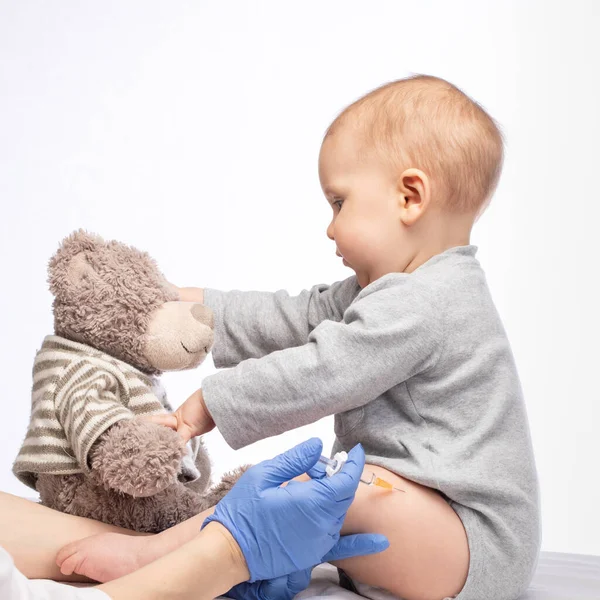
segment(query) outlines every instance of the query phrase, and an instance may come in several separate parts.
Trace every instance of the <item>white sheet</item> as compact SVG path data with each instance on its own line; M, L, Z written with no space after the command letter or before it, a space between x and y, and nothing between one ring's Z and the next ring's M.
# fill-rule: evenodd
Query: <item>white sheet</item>
M600 600L600 557L570 554L542 552L536 573L528 592L519 600ZM10 556L0 546L0 600L109 600L105 594L93 588L82 589L43 580L30 581L17 571ZM366 597L375 600L392 600L394 596L368 586L357 585L362 597L339 587L336 569L329 565L321 565L314 570L311 585L303 592L297 596L297 600L316 600L322 598L333 600L355 600Z
M70 586L47 580L29 580L15 568L12 557L0 546L0 600L111 600L106 594L92 587L82 588Z
M600 600L600 557L571 554L542 552L534 578L527 592L520 600ZM337 584L337 571L329 565L322 565L314 571L311 586L296 598L300 600L315 600L321 598L328 598L332 600L356 600L364 596L375 600L392 600L394 597L387 593L367 586L357 585L362 596L341 589Z

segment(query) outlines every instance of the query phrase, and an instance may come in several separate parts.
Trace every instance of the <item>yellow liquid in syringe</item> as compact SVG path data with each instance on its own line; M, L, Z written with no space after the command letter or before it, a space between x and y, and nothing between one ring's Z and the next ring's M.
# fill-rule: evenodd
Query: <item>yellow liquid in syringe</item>
M323 456L319 457L319 462L327 467L327 476L332 476L340 470L347 458L347 454L344 452L339 452L333 459ZM372 473L370 473L371 478L368 480L368 474L364 473L360 478L360 482L366 485L372 486L376 486L389 491L396 491L405 492L405 490L395 487L390 483L384 480Z
M404 492L406 491L395 487L390 483L388 481L384 480L372 473L371 474L371 480L365 478L365 474L363 472L363 477L361 477L360 482L370 486L377 486L387 490Z

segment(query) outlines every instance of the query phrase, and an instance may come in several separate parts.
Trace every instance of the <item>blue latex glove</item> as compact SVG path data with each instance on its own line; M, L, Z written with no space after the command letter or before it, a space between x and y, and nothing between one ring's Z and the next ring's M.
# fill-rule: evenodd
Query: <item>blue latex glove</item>
M313 438L270 460L264 461L245 472L232 489L217 505L213 514L204 521L203 527L212 521L218 521L230 531L243 552L250 574L250 582L273 579L310 568L320 563L339 540L339 533L347 511L354 497L364 465L365 457L362 447L358 445L350 451L348 460L340 472L330 478L326 477L305 482L291 482L285 488L279 485L312 469L322 453L322 442L317 438ZM372 543L382 543L381 536L362 535L371 538Z
M265 581L258 581L251 583L241 583L228 592L227 597L237 600L292 600L295 596L308 587L311 579L312 567L307 569ZM320 562L326 562L345 559L355 556L375 553L385 550L390 544L384 535L359 535L341 536L338 542Z
M264 581L258 581L251 583L241 583L230 590L226 595L227 598L231 598L235 600L292 600L295 596L308 587L311 579L311 573L312 569L307 569L273 579Z

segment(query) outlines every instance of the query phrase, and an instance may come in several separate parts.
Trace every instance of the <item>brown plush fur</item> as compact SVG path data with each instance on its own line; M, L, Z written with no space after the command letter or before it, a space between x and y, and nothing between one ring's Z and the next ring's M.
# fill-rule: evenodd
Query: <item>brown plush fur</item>
M154 424L138 421L123 421L117 423L103 435L102 443L95 444L91 451L91 469L93 480L104 487L136 498L152 496L173 485L177 480L178 470L185 451L183 440L174 430Z
M145 335L154 311L166 302L179 300L177 292L169 286L154 260L146 253L116 241L105 242L98 236L78 231L65 239L49 264L49 287L55 297L53 307L56 334L95 347L148 373L160 373L147 359L144 352ZM76 257L78 261L77 269L73 268L72 261Z
M213 342L213 316L206 306L181 303L177 293L160 272L155 262L148 254L118 242L109 242L80 230L65 239L49 265L50 288L55 297L53 305L56 335L92 346L149 374L157 375L166 369L176 370L196 367L203 361ZM37 486L42 504L67 513L95 519L141 532L159 532L184 520L213 505L228 492L244 469L239 469L225 476L217 486L206 492L210 482L210 460L202 444L196 460L201 476L199 480L186 485L177 479L185 447L177 433L148 422L132 419L116 423L101 436L90 452L90 475L38 475Z
M233 486L244 470L243 467L225 475L220 483L205 496L198 494L183 485L171 486L152 496L136 498L96 484L82 474L62 476L40 475L37 484L41 503L49 507L66 513L94 519L132 530L149 533L158 533L183 521L215 505Z

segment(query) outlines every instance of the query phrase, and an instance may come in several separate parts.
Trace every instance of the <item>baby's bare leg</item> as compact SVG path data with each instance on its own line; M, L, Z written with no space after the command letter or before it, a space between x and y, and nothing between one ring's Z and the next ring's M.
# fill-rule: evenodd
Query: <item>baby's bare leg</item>
M0 543L12 556L18 569L30 578L66 579L61 574L56 564L56 555L60 548L72 541L103 532L117 532L135 535L131 532L93 520L64 514L53 510L31 501L8 494L0 492ZM77 579L71 576L70 580Z
M466 535L460 519L441 496L435 491L407 480L379 467L367 465L366 470L373 472L406 492L389 492L376 488L360 485L343 527L342 534L363 533L384 533L390 541L391 547L381 554L350 559L336 563L354 579L372 585L385 588L407 600L437 600L457 594L464 585L469 565L469 553ZM104 534L70 544L59 553L59 561L63 566L63 572L85 573L95 580L108 581L123 575L150 562L188 542L196 535L205 519L213 510L209 509L174 527L156 535L140 538L111 534ZM298 479L308 479L306 474Z
M460 519L438 492L405 479L379 467L368 464L364 470L373 472L407 493L391 492L360 484L354 502L349 510L341 534L366 533L381 533L386 535L390 542L390 548L381 554L353 558L335 563L357 581L384 588L406 600L438 600L458 594L466 580L469 564L469 552L466 534Z
M143 537L127 537L120 533L103 533L71 542L61 548L56 557L56 561L63 576L70 576L74 573L102 582L107 582L126 575L178 548L190 541L198 534L204 521L213 511L215 507L199 512L200 507L217 503L233 486L245 468L224 475L220 483L206 495L188 497L189 490L176 487L162 492L163 497L161 501L163 510L160 515L163 522L167 516L171 518L176 515L180 517L198 512L186 520L155 535Z
M104 583L126 575L163 556L192 540L199 532L203 522L215 510L211 508L177 525L158 534L142 536L124 535L120 532L103 533L68 543L56 554L56 561L63 576L71 577L73 573L84 575L90 579Z

